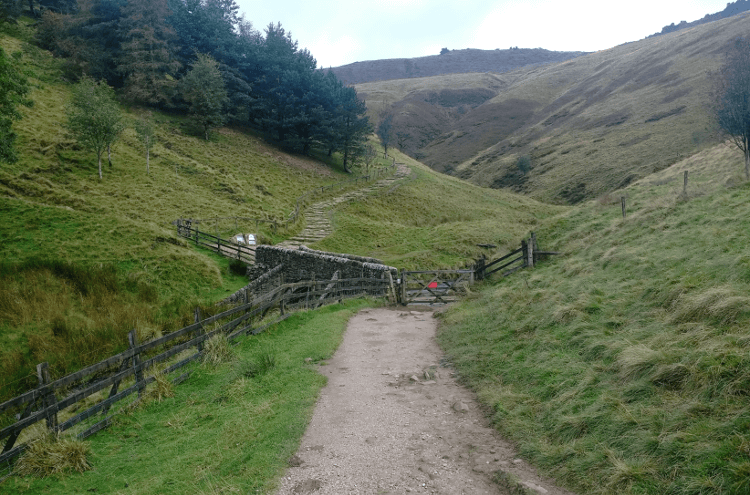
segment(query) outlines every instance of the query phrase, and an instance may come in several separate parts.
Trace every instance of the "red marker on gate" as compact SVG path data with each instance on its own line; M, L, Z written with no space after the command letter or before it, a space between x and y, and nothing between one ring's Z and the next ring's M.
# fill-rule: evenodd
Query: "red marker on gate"
M428 284L428 286L429 289L436 289L438 287L438 283L435 281L432 282Z

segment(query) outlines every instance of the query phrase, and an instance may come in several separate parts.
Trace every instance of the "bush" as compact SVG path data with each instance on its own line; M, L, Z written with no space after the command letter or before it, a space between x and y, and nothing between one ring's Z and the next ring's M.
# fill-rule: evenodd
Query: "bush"
M235 274L233 275L243 276L247 274L248 265L244 262L240 260L234 259L229 261L229 269L230 273Z
M517 167L522 174L526 175L531 169L531 158L527 155L523 155L518 158L516 164Z

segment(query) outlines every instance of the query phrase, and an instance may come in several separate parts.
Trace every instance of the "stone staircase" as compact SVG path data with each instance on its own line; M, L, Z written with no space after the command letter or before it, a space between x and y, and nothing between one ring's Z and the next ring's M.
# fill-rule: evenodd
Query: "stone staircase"
M396 171L392 176L380 180L367 187L348 192L339 196L311 205L304 214L308 225L296 236L277 245L292 248L311 244L322 240L333 232L331 217L333 209L339 205L347 202L362 199L370 195L383 191L390 191L398 181L410 175L411 169L404 164L398 162Z

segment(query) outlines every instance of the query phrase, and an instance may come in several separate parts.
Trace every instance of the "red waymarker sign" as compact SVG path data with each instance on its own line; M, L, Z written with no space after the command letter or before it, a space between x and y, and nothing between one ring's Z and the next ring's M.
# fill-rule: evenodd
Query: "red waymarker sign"
M438 287L438 283L434 281L430 283L429 282L428 288L431 289L436 289Z

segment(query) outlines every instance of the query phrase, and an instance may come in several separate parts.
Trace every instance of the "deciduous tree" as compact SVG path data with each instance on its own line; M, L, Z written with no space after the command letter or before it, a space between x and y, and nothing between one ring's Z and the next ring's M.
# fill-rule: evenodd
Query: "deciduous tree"
M716 88L714 96L714 108L716 121L722 130L731 138L734 143L744 154L746 179L750 181L750 41L746 39L740 39L735 42L726 56L726 60L720 71L716 80Z
M79 143L97 154L99 179L102 178L101 158L103 153L117 138L124 128L121 111L115 97L114 90L103 81L96 81L88 77L83 77L73 88L71 101L66 110L67 116L67 127L71 134Z
M380 120L377 129L377 134L384 149L384 153L386 156L392 138L393 130L393 121L394 115L391 110L384 110L380 115Z

